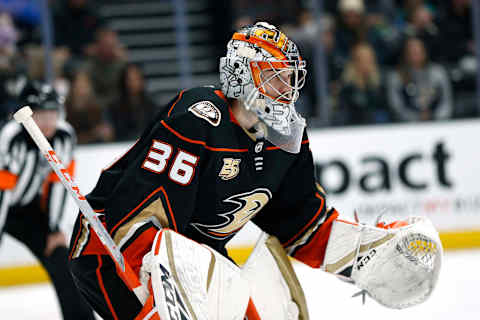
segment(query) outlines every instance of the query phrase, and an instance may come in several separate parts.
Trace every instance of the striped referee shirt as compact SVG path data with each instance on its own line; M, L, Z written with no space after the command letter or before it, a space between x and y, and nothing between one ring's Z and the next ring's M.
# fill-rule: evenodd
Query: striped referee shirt
M0 236L2 234L9 209L18 206L26 206L36 199L40 201L39 207L49 214L49 226L52 231L58 230L66 201L66 191L44 157L21 125L11 120L0 129ZM73 158L73 150L76 143L76 137L73 129L67 122L60 120L57 125L57 130L54 136L49 140L58 157L73 174L74 163Z

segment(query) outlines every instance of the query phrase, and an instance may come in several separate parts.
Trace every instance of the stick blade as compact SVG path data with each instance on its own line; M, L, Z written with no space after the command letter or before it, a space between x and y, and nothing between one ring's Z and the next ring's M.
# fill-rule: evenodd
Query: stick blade
M19 123L23 123L33 115L33 112L29 106L24 106L13 115L13 118Z

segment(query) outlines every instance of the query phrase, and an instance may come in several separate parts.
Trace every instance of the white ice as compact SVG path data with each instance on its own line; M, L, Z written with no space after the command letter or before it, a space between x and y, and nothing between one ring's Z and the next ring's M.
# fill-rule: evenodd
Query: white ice
M358 291L355 287L342 282L331 276L297 263L295 267L306 294L311 320L326 319L415 320L473 320L480 319L480 307L478 289L480 285L480 275L476 274L480 271L480 250L470 251L447 252L445 258L441 276L437 289L427 302L419 306L403 310L391 310L380 306L372 300L367 298L366 304L362 305L361 298L349 298L352 294ZM61 319L60 313L52 287L48 284L29 286L22 286L0 289L0 318L4 320L48 319L52 320Z

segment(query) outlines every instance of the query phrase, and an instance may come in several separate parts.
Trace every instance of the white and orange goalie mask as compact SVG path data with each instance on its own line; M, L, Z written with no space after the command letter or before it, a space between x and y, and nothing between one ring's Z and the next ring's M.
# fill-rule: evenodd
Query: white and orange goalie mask
M275 27L264 22L260 22L252 26L244 27L233 35L227 46L227 56L220 59L220 79L222 90L227 97L238 99L243 102L246 109L256 114L263 125L265 138L286 151L293 153L298 153L301 146L301 141L306 122L295 110L295 103L299 96L299 91L305 83L306 63L301 57L297 46Z

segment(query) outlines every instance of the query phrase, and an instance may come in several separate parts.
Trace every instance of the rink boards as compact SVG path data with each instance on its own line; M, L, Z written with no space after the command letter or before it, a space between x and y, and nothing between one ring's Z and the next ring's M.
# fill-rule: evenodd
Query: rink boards
M463 120L444 123L357 127L310 131L309 138L315 162L317 179L328 192L328 206L334 206L345 219L352 219L353 210L357 210L360 220L367 223L374 221L377 215L384 212L387 219L397 219L410 215L421 215L429 217L440 231L443 245L447 249L480 247L480 153L477 140L480 135L480 120ZM0 248L0 285L37 282L47 280L46 276L29 252L9 237L5 237ZM133 143L114 143L116 144L81 146L76 150L77 170L75 179L83 193L88 193L94 186L102 168L107 167L114 158L122 155ZM230 242L231 253L237 261L243 261L254 243L259 231L254 225L249 226ZM76 212L74 204L70 200L62 227L67 233L71 232Z

